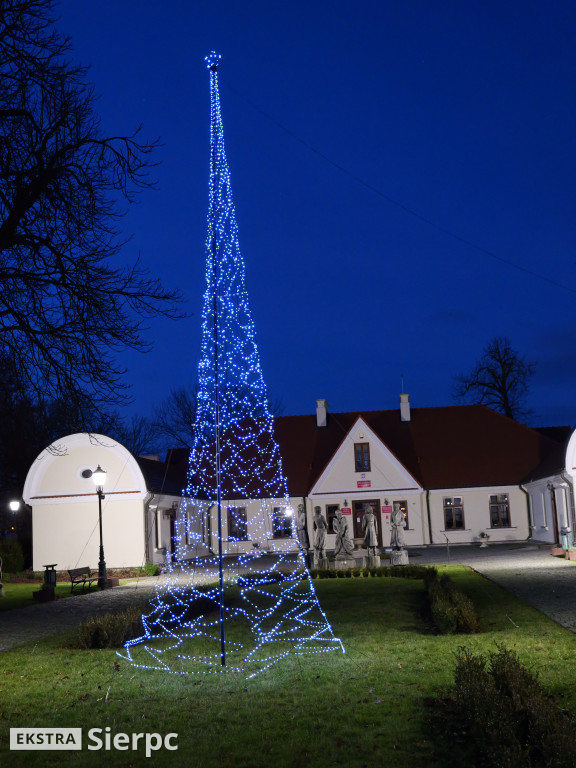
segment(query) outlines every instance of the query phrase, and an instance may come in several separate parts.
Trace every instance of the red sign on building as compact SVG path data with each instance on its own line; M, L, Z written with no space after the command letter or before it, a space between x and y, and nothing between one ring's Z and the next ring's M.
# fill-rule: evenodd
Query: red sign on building
M371 487L371 481L369 480L359 480L361 481L357 481L357 487L360 488L367 488Z
M345 515L351 515L352 512L351 508L346 507L342 507L341 510L342 514Z

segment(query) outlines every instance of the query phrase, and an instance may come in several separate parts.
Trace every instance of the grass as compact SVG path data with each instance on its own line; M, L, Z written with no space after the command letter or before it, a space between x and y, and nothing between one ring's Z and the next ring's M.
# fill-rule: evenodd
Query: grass
M62 635L0 654L0 764L33 768L99 765L104 758L109 766L196 766L200 768L257 768L274 764L275 768L343 766L350 768L384 765L388 768L447 768L450 749L442 750L430 729L431 702L449 696L454 676L455 653L463 645L476 654L494 651L498 643L513 649L527 666L538 671L543 688L561 697L562 705L576 713L575 636L492 583L460 565L444 569L478 607L482 632L474 635L444 636L437 634L424 615L424 584L418 580L371 578L314 580L321 604L348 652L309 657L291 657L248 682L241 675L178 676L134 667L110 650L69 650ZM9 728L29 726L83 727L85 743L89 728L111 728L112 732L178 733L178 752L159 752L147 759L143 752L97 751L67 752L8 752Z
M16 608L28 606L36 603L33 597L33 592L39 591L42 586L42 581L32 583L28 582L4 582L4 597L0 599L0 611L9 610ZM55 595L56 599L71 597L70 586L70 582L57 582L55 589ZM75 590L74 595L81 594L81 588ZM93 587L93 591L98 587Z

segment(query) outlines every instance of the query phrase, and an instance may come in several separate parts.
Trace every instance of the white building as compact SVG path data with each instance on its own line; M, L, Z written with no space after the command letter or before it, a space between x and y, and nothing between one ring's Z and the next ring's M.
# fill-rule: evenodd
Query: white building
M576 430L566 443L559 443L556 449L534 472L530 473L524 486L529 496L531 538L536 541L551 544L564 544L562 537L567 534L571 537L573 542L576 521L575 512L576 442Z
M316 415L276 418L275 426L293 503L305 503L310 524L314 507L319 505L331 528L331 519L338 506L350 517L350 527L357 542L361 543L363 510L369 505L378 513L380 542L384 547L390 543L390 517L395 506L404 511L406 522L405 538L407 546L479 543L484 532L491 543L522 541L530 537L528 496L522 482L560 447L557 441L481 405L410 409L408 395L402 395L399 410L330 414L325 400L318 400ZM335 541L332 533L328 538L328 547Z
M107 472L102 503L103 542L107 566L113 568L141 565L148 561L163 561L165 549L170 547L170 528L175 515L171 507L180 501L180 492L164 483L168 492L157 492L162 486L161 480L156 483L152 471L157 464L161 475L166 475L164 463L135 459L122 445L103 435L81 433L64 437L44 450L33 463L28 473L23 492L24 500L32 509L33 569L40 570L45 564L57 564L57 570L63 570L84 566L96 567L99 555L99 504L92 473L99 465Z
M315 414L275 418L275 431L291 498L262 500L224 499L222 503L223 554L232 555L267 549L295 550L290 511L304 504L311 544L313 508L319 506L328 523L327 548L333 547L332 519L339 507L348 517L350 530L359 548L363 542L362 519L368 505L376 512L380 546L387 547L390 541L390 517L395 508L402 510L406 520L405 537L407 547L447 544L478 544L485 533L491 543L524 541L531 538L552 543L559 540L557 531L574 523L573 486L576 462L576 441L573 436L566 453L560 442L481 405L411 409L407 395L402 395L399 410L330 414L326 400L318 400ZM88 565L95 568L98 560L98 498L90 473L99 465L108 472L102 513L106 564L111 568L163 562L168 553L191 557L218 550L216 506L197 499L182 505L182 491L187 485L188 451L172 449L164 462L152 457L135 459L124 447L102 435L70 435L42 452L30 469L23 493L25 502L33 508L33 569L55 562L59 570ZM558 468L558 455L565 457Z

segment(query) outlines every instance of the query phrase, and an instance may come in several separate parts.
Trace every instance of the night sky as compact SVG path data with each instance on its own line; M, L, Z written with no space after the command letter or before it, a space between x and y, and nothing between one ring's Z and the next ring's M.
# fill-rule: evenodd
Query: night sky
M134 235L122 255L130 262L137 256L166 284L183 288L191 318L152 323L148 336L156 346L149 355L126 354L135 403L131 410L147 416L172 387L195 383L199 351L204 271L209 159L209 77L203 59L213 49L222 54L219 79L225 135L243 255L264 375L273 399L282 401L284 415L313 412L316 397L326 397L332 411L396 408L403 379L413 407L452 405L452 376L470 369L492 337L505 334L522 354L538 364L529 399L533 425L576 424L576 193L576 6L572 0L438 0L262 1L204 0L62 0L59 29L73 38L75 60L89 65L105 132L126 134L142 122L145 137L160 137L158 191L145 192L123 221L124 234Z

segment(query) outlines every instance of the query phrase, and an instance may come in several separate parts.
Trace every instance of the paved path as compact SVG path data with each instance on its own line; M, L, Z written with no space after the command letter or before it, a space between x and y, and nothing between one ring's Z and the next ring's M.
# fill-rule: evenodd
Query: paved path
M513 594L529 603L557 622L576 633L576 562L568 561L563 558L551 556L551 546L530 544L495 545L484 548L476 547L450 547L449 554L450 562L469 566ZM415 564L436 564L448 562L448 553L446 547L422 550L422 556L413 558L411 562Z
M34 640L59 632L71 629L86 620L89 616L98 615L123 609L137 602L143 602L153 596L157 579L143 578L135 582L131 582L108 590L77 594L68 598L6 611L0 612L0 652L5 651L25 641Z
M527 544L514 545L494 545L486 548L472 547L450 547L449 554L445 547L418 550L410 562L417 564L443 564L449 561L469 566L531 604L556 621L576 633L576 563L553 557L550 553L550 547ZM166 577L144 578L106 591L96 591L44 604L40 604L0 613L0 653L22 643L73 628L90 616L119 610L133 604L149 600Z

